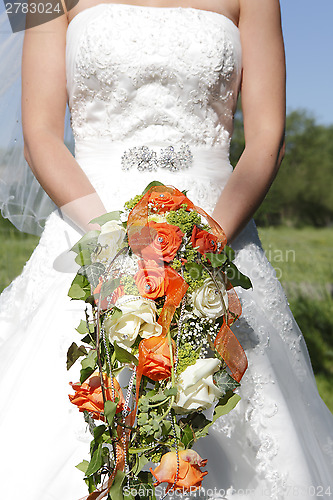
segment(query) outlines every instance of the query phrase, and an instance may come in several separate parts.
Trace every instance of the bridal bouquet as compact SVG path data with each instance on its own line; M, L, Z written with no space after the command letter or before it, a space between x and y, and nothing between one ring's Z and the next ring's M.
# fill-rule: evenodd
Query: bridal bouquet
M230 328L241 313L241 307L233 286L251 287L250 280L238 271L233 261L235 252L227 246L224 232L215 221L177 189L154 181L142 194L127 202L123 211L109 213L93 221L101 225L101 231L88 232L72 249L77 253L76 262L81 266L69 290L69 297L86 302L85 317L76 330L82 335L82 345L72 344L68 350L67 369L81 357L80 382L71 384L74 392L68 398L82 412L92 434L90 449L91 459L76 466L84 472L89 491L88 500L107 498L114 500L134 497L154 498L158 488L160 497L168 491L181 490L186 493L200 488L203 478L208 472L202 470L207 461L191 448L195 441L208 434L209 428L218 418L232 410L241 398L233 392L247 368L247 360L243 350ZM211 408L210 419L203 411Z

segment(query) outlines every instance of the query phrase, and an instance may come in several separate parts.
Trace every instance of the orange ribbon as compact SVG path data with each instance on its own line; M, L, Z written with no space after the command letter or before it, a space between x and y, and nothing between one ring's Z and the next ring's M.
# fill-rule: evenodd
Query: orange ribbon
M242 310L239 299L234 289L230 283L228 283L228 323L224 317L223 323L215 339L214 344L218 352L229 368L234 379L239 383L247 368L248 364L246 355L238 340L230 328L230 327L241 314Z

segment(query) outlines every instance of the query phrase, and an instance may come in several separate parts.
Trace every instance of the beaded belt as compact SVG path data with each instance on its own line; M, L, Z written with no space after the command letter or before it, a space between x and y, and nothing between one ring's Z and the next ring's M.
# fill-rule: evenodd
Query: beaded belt
M169 146L161 149L159 154L154 150L146 146L134 147L129 149L124 152L121 158L121 162L122 170L127 171L135 167L140 171L146 171L150 172L157 171L158 168L165 169L173 172L183 170L188 168L192 165L193 159L193 155L188 145L185 144L180 147L177 152L173 146Z

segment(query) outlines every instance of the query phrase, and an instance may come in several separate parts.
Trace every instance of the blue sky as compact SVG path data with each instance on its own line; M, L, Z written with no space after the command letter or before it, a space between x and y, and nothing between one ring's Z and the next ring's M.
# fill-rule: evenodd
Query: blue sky
M312 113L319 123L333 124L333 58L332 54L333 50L333 0L280 0L287 61L287 104L288 110L299 108L307 109ZM3 12L3 2L0 1L0 12Z
M287 103L288 109L301 108L309 109L313 114L319 123L333 124L333 0L280 0L282 15L282 20L285 42L287 66Z

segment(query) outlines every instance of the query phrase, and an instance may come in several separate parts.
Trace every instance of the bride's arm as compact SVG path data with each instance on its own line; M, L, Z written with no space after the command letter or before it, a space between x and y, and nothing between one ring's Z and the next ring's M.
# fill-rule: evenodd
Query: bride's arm
M270 186L276 175L283 157L284 149L285 103L285 60L281 26L279 0L240 0L240 16L239 25L241 37L243 60L243 70L241 91L245 138L245 149L226 186L214 210L213 215L223 228L226 234L228 241L232 241L249 220L263 200Z
M72 219L81 229L86 230L91 228L88 224L91 219L105 212L105 208L88 179L73 156L64 144L64 123L67 99L65 61L67 18L65 14L59 17L41 25L26 30L24 39L22 65L22 118L24 141L24 151L25 157L34 174L44 189L55 203L65 211L65 215Z

